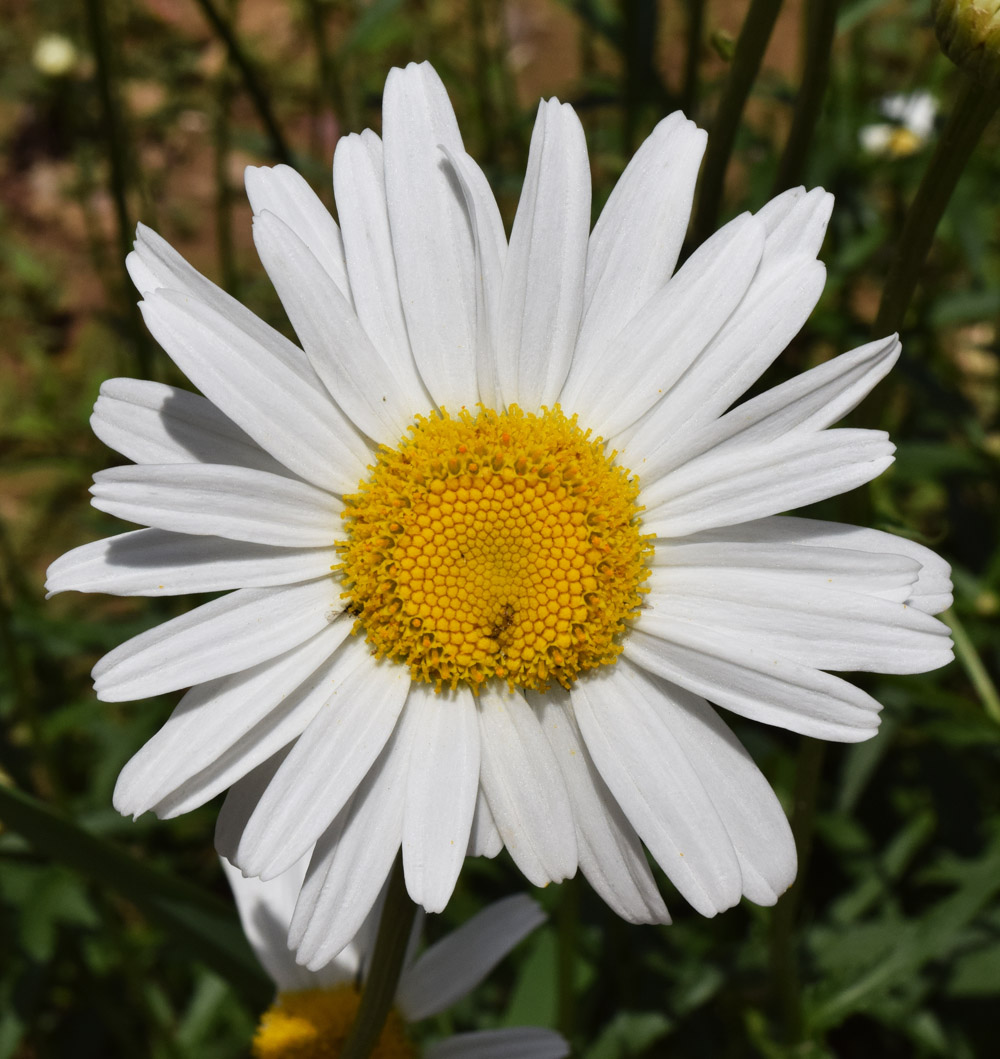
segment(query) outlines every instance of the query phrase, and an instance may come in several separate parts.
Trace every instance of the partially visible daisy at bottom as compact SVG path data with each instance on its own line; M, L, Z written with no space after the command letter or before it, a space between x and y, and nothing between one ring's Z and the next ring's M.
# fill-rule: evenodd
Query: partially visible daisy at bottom
M278 995L262 1017L253 1041L253 1059L335 1059L340 1055L362 1000L357 984L366 978L381 911L380 901L353 940L326 965L311 971L298 964L287 943L289 925L309 860L305 857L285 873L268 882L246 877L223 859L245 934L260 962L274 982ZM522 1027L461 1033L419 1048L410 1036L408 1025L441 1013L470 993L517 944L543 922L546 917L536 902L524 895L515 895L493 903L418 956L419 927L414 931L399 980L392 1009L372 1054L372 1059L559 1059L570 1053L562 1036L546 1028Z

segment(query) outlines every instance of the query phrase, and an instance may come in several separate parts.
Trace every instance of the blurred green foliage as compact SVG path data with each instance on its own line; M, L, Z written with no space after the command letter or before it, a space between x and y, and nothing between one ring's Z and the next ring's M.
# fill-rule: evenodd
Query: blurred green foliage
M509 223L516 203L537 94L557 94L576 105L589 133L597 211L635 147L660 116L682 103L709 128L732 47L747 6L735 0L563 0L212 0L239 52L227 48L194 0L54 1L44 7L12 0L0 25L0 317L0 451L0 605L2 769L0 870L0 1059L244 1056L266 987L249 964L211 844L214 805L168 823L121 820L109 805L116 772L166 716L172 703L98 704L87 671L103 651L187 606L187 601L41 597L45 565L65 549L120 529L85 503L89 474L115 460L88 432L87 415L103 378L133 373L182 382L139 329L119 265L120 221L146 220L275 325L287 327L253 254L238 179L243 164L273 162L283 148L329 202L329 161L338 134L378 124L379 92L389 65L430 57L448 84L470 151L483 162ZM996 697L1000 595L1000 244L1000 132L995 123L978 148L947 211L904 331L904 355L894 375L853 418L891 430L900 447L895 467L868 490L818 506L815 515L875 524L929 543L954 562L961 661L930 676L862 680L885 705L883 731L869 744L823 747L729 718L795 817L802 863L799 882L774 910L748 905L706 921L673 898L671 928L635 928L618 921L580 880L541 893L552 919L475 995L435 1022L434 1032L531 1022L562 1027L583 1059L665 1056L782 1059L992 1056L1000 991L1000 719ZM840 4L829 85L806 165L807 181L835 191L838 201L823 254L830 282L814 317L765 381L779 380L868 338L893 243L929 155L925 147L901 156L865 154L858 141L886 93L928 91L948 110L956 74L936 48L925 3L845 0ZM760 207L770 195L800 78L802 4L786 3L744 115L726 185L724 216ZM506 859L469 862L454 901L430 930L435 935L522 882ZM75 53L58 75L40 68L36 45L47 33L63 34ZM250 69L286 145L275 143L247 86Z

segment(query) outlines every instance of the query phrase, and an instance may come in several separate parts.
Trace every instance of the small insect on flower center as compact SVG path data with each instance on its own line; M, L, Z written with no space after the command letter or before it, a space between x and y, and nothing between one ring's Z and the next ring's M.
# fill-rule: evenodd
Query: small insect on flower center
M336 1059L341 1055L360 1002L360 994L350 985L280 993L274 1004L263 1015L253 1041L252 1053L255 1059ZM391 1011L372 1054L373 1059L415 1059L417 1051L407 1036L403 1022L397 1012Z
M505 413L486 409L419 417L396 449L383 448L369 477L345 503L344 517L347 539L338 544L349 604L376 655L407 664L414 678L441 688L465 684L474 690L495 677L513 687L544 690L554 681L568 688L580 672L616 661L626 623L640 605L651 544L639 531L638 481L614 462L614 453L556 408L535 415L513 406Z

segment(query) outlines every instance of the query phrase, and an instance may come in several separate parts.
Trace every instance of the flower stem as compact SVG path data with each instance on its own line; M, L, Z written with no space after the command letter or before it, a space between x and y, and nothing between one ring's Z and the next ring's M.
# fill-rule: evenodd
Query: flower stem
M791 129L778 168L773 190L775 195L802 182L806 160L820 115L829 79L831 52L835 34L839 0L812 0L807 9L806 39L804 53L802 80L796 99Z
M957 99L905 219L902 231L891 261L874 329L878 336L900 329L918 281L923 264L941 218L967 162L986 127L1000 106L1000 92L982 87L961 73L962 82Z
M365 983L357 1016L345 1043L340 1059L368 1059L377 1043L394 999L417 906L409 898L405 884L401 853L393 865L369 972Z
M995 722L1000 723L1000 695L963 624L958 617L954 609L949 609L939 616L948 625L953 634L956 655L978 695L986 713Z
M728 77L711 129L702 178L701 190L693 230L693 245L699 245L714 231L722 195L725 174L735 141L737 130L748 94L756 77L781 5L781 0L753 0L736 44Z

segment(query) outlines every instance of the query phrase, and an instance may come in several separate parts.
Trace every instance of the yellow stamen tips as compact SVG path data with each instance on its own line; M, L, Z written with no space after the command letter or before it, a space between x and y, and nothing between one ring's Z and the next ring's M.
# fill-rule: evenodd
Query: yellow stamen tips
M252 1053L255 1059L337 1059L341 1054L360 1002L360 994L350 985L337 987L282 993L263 1016L253 1041ZM407 1037L401 1017L392 1010L372 1055L374 1059L416 1059L416 1049Z
M545 690L553 680L568 688L580 672L616 661L625 624L640 606L652 543L639 530L638 480L613 462L615 455L557 407L535 415L513 407L502 413L480 407L478 414L419 416L397 449L382 448L372 472L356 494L345 498L346 540L338 543L349 606L377 656L408 664L413 678L441 688L465 684L475 690L494 676L514 688Z

